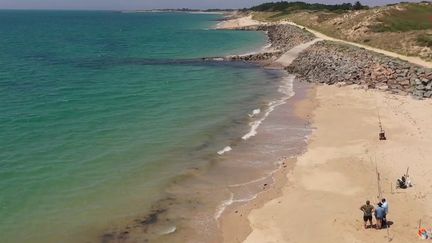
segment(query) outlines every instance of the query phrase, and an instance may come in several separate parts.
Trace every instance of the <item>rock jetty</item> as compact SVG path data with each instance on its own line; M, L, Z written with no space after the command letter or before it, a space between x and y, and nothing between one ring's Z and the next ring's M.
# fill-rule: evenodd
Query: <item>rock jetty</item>
M237 30L258 31L265 31L269 39L270 46L263 51L255 54L243 55L230 56L226 57L226 60L233 61L240 61L261 62L267 60L272 60L276 59L282 55L282 54L296 46L310 41L316 38L310 32L288 24L280 24L276 25L265 25L253 26L240 28Z
M369 88L378 89L396 94L404 95L411 94L415 97L420 98L432 98L432 70L411 64L407 62L353 46L329 41L322 41L316 43L300 54L286 70L291 73L296 74L298 80L306 82L345 85L357 84L365 88ZM283 54L298 45L314 40L316 37L308 31L289 24L269 24L238 28L238 30L253 31L264 31L267 33L271 46L262 52L254 54L230 56L221 58L214 58L211 60L258 62L263 65L269 65Z
M299 55L297 59L286 69L288 72L296 74L298 80L307 82L316 83L347 85L354 84L360 85L366 88L375 88L393 93L402 95L411 94L418 98L432 98L432 69L423 68L398 59L396 59L379 54L360 48L333 42L323 41L315 44Z
M298 45L312 41L316 38L313 34L305 30L292 25L286 24L280 24L278 25L265 25L259 26L257 30L262 31L266 31L272 47L280 51L285 52L289 50Z

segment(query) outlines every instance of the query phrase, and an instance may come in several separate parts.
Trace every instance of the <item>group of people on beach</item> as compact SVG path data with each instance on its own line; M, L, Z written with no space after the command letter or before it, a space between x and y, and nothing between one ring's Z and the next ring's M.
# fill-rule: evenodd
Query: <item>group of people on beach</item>
M365 205L361 206L360 209L363 213L364 226L366 230L368 228L367 223L369 220L370 225L369 227L373 228L373 216L375 216L376 222L376 229L379 229L384 228L388 226L387 220L388 208L388 204L387 200L384 198L379 202L378 202L376 207L372 206L369 200L367 200Z

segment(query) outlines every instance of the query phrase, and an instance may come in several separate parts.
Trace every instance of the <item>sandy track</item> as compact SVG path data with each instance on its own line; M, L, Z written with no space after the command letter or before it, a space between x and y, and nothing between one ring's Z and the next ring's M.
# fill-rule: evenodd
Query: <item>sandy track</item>
M405 61L421 66L428 68L432 68L432 63L424 60L418 57L411 56L407 56L393 52L384 50L361 44L347 41L331 37L317 31L295 23L286 21L281 21L280 24L288 24L302 28L314 34L318 38L322 40L327 40L346 44L362 48L394 58L398 58ZM223 21L217 25L216 29L233 29L252 26L266 24L270 24L268 23L261 22L252 19L252 15L249 16L225 21Z
M292 22L281 22L281 23L294 25L300 28L303 28L312 33L317 37L326 40L338 42L351 45L369 50L374 52L383 54L390 57L397 58L398 58L417 65L429 68L432 68L432 62L425 61L418 57L407 56L392 52L372 47L365 45L347 41L330 37L322 33L303 26Z
M276 63L281 65L285 67L290 65L298 56L299 54L314 44L319 41L322 41L322 39L318 38L312 41L296 46L282 55L277 61L276 59Z

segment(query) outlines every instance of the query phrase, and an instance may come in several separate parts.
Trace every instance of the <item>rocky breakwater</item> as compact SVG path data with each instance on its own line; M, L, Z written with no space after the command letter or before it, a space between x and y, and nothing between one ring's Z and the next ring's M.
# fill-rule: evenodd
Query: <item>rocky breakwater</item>
M266 48L262 51L258 53L243 55L230 56L226 57L227 60L232 61L240 61L259 62L269 60L275 60L281 56L282 54L296 46L313 40L315 37L309 32L298 27L287 24L278 24L276 25L264 25L245 27L239 28L236 30L261 31L265 31L269 37L270 46Z
M432 98L432 69L423 68L398 59L392 58L363 49L355 47L327 41L323 41L315 44L299 55L297 59L288 67L286 68L288 72L295 73L300 81L315 83L335 84L344 85L356 84L366 88L375 88L393 93L402 95L411 94L418 98Z
M278 24L276 25L263 25L258 27L258 31L266 31L269 39L273 47L283 52L290 50L294 47L304 43L310 42L316 38L313 34L305 30L292 25L286 24Z

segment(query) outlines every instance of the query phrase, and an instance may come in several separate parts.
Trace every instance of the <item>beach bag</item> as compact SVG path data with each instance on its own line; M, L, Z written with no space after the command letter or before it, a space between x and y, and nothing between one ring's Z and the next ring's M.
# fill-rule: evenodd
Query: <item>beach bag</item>
M426 230L425 228L421 228L420 230L419 228L418 234L419 238L425 240L432 240L432 229Z
M424 240L428 239L428 234L426 230L427 229L422 228L420 230L419 228L418 234L419 238Z

